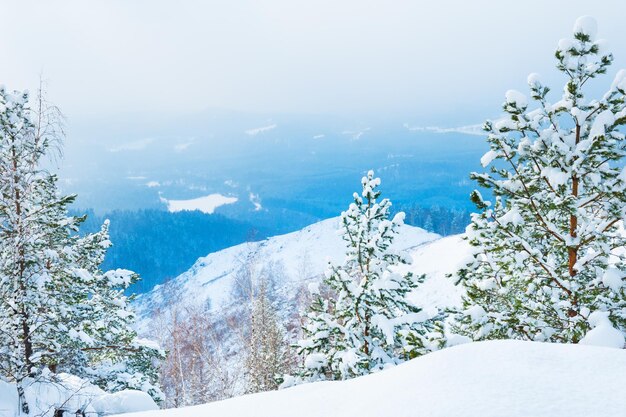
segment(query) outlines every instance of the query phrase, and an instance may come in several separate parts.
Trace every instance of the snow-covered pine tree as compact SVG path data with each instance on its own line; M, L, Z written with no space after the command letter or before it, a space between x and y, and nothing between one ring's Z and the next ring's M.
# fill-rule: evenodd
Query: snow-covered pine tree
M55 276L57 254L65 246L62 235L76 231L77 218L60 219L58 213L65 210L74 197L57 197L54 188L56 179L42 170L39 165L42 157L57 138L58 131L50 127L56 123L41 122L49 115L39 114L33 119L28 104L29 97L27 93L10 93L0 86L0 225L0 322L0 371L6 377L16 382L22 411L28 414L29 408L23 395L23 384L26 378L33 376L44 366L54 361L53 357L60 351L60 345L57 336L61 328L62 317L68 312L64 300L54 296L58 287L68 287L68 274Z
M342 266L329 265L323 289L314 289L315 297L312 302L303 331L306 338L298 342L297 347L304 358L299 377L310 381L330 379L346 379L374 372L425 352L430 348L428 334L434 325L423 312L407 300L405 296L423 281L424 276L403 275L392 271L392 267L409 262L407 258L393 251L391 247L399 227L403 224L404 213L398 213L390 220L391 202L387 199L378 201L380 178L375 178L372 170L362 180L362 194L354 193L354 201L341 216L341 225L346 247L346 258Z
M109 236L95 235L80 239L76 233L82 218L67 217L67 208L74 200L75 196L60 196L57 190L57 178L42 168L42 160L62 138L58 110L47 104L40 94L36 110L30 109L28 93L9 93L2 87L0 91L0 225L0 370L0 374L17 384L21 409L26 415L30 411L23 395L23 385L28 377L42 376L41 371L47 368L86 366L85 352L95 344L105 345L112 332L119 329L102 327L96 332L97 318L107 316L109 321L118 316L128 324L132 318L119 291L113 290L120 287L119 278L115 273L100 275L96 274L105 252L87 256L85 243L90 239L103 245ZM133 348L143 354L136 355L138 363L145 363L145 349Z
M484 200L477 190L471 196L481 212L474 215L467 231L469 241L475 248L474 260L458 274L467 291L464 301L464 312L456 318L451 331L469 336L475 340L504 338L577 343L591 327L587 319L596 311L608 312L613 325L626 330L626 306L623 220L626 213L626 170L622 169L625 145L624 136L618 129L626 123L626 72L620 71L606 94L598 99L586 98L584 88L591 79L606 72L614 57L603 49L604 42L596 39L596 22L588 17L582 17L575 23L573 39L561 39L556 50L557 67L567 79L562 96L555 104L548 101L548 89L535 73L529 76L530 95L535 105L531 107L527 98L517 91L507 91L503 119L485 124L491 150L480 160L483 166L493 165L489 173L472 173L472 177L481 186L492 190L495 200L494 204Z
M251 314L245 349L246 353L244 366L246 373L246 393L253 393L274 390L279 387L282 378L289 370L288 342L286 340L285 332L268 295L265 280L262 279L252 301Z

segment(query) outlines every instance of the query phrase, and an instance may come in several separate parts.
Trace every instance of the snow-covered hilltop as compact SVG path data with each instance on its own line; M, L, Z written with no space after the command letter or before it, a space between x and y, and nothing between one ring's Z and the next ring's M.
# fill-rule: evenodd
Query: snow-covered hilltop
M250 395L194 407L147 412L129 415L135 417L185 417L200 416L311 417L332 416L378 417L382 416L409 417L423 416L434 417L462 416L467 417L589 417L593 416L612 417L623 416L626 408L626 398L621 391L626 382L626 355L620 350L586 346L514 341L491 341L461 345L420 357L388 370L347 381L306 384L283 390Z
M140 321L140 329L145 329L153 312L167 310L178 300L187 304L210 305L210 310L216 314L233 306L233 289L236 283L236 277L243 266L252 263L256 270L271 269L277 284L276 289L284 299L293 300L296 296L299 288L305 288L308 283L320 281L329 261L340 262L345 255L345 243L338 234L339 218L331 218L309 226L299 231L274 237L258 242L245 243L213 253L199 259L187 272L139 297L136 303ZM459 301L459 291L445 275L454 271L466 257L468 245L458 236L442 238L438 235L410 225L403 225L394 245L395 250L406 251L413 259L413 263L402 268L417 274L427 273L428 279L414 296L423 307L456 305Z

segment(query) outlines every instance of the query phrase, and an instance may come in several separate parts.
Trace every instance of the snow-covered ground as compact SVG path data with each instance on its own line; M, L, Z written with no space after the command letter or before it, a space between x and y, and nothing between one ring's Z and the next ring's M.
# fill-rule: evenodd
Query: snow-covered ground
M137 305L139 316L148 319L141 321L140 328L144 328L153 311L167 309L169 300L173 292L186 303L194 303L198 305L210 305L213 312L223 311L233 304L232 291L237 273L245 262L253 262L257 271L271 266L276 273L281 294L287 300L295 298L298 289L310 282L320 281L329 261L340 263L345 255L345 244L338 232L340 218L332 218L309 226L299 231L270 238L260 242L247 243L228 248L199 259L191 269L165 284L138 298ZM402 266L403 270L418 274L427 273L428 279L412 297L424 308L456 306L460 300L460 291L446 275L455 271L467 256L469 246L458 236L442 238L438 235L416 227L403 225L394 243L394 250L407 251L414 261L411 265Z
M253 416L258 417L455 417L621 417L625 415L626 397L622 392L626 384L626 352L622 350L578 345L564 345L514 341L491 341L461 345L426 355L380 373L342 382L325 382L302 385L284 390L245 396L199 406L124 415L135 417Z
M76 410L83 410L87 416L106 416L115 414L158 409L158 407L146 392L131 390L124 390L113 394L109 394L86 381L70 374L58 374L54 381L44 381L28 380L24 382L25 397L30 409L30 416L41 417L53 417L55 409L65 410L65 415L77 415ZM0 379L0 417L13 417L24 414L18 414L20 408L17 390L15 384L5 382Z

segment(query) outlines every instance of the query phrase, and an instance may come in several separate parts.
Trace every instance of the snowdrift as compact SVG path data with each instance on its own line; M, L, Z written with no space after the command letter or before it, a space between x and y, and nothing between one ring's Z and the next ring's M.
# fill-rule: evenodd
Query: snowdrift
M142 391L124 390L113 394L109 394L86 381L70 374L59 374L56 381L27 381L24 385L26 398L31 411L29 415L36 417L52 417L56 408L66 411L65 415L75 415L76 410L83 410L87 416L106 416L115 414L159 409L149 395ZM19 406L17 390L15 384L8 383L0 380L0 417L14 417L19 415Z
M237 417L241 416L270 417L453 417L544 417L623 417L626 412L626 396L623 392L626 382L626 351L622 350L578 345L562 345L515 341L491 341L461 345L427 355L383 372L344 382L326 382L307 384L280 391L250 395L194 407L128 414L124 417L197 417L204 416Z

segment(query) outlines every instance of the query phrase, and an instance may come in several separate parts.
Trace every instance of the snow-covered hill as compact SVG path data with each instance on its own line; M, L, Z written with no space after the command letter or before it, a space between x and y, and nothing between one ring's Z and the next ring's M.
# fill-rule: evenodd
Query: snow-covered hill
M343 382L326 382L307 384L284 390L251 395L194 407L130 414L125 417L193 417L197 416L314 417L449 417L453 416L476 417L622 417L626 408L626 398L623 394L623 388L626 384L626 353L622 350L576 345L564 345L514 341L491 341L461 345L423 356L391 369L367 376Z
M345 251L345 243L338 234L339 218L333 218L312 225L296 232L270 238L263 241L237 245L201 258L187 271L168 283L156 287L150 292L137 298L137 308L140 318L140 328L145 329L154 311L168 309L171 305L172 294L176 294L176 299L188 304L209 305L213 312L219 312L234 306L232 292L237 273L246 262L254 264L255 270L272 267L277 280L277 287L283 299L293 300L298 290L310 282L320 281L329 261L342 262ZM424 308L453 305L459 302L459 291L445 275L455 270L467 255L467 244L458 236L442 238L438 235L409 225L403 225L394 244L396 250L407 251L413 259L413 264L401 268L416 273L426 273L429 279L414 296Z

